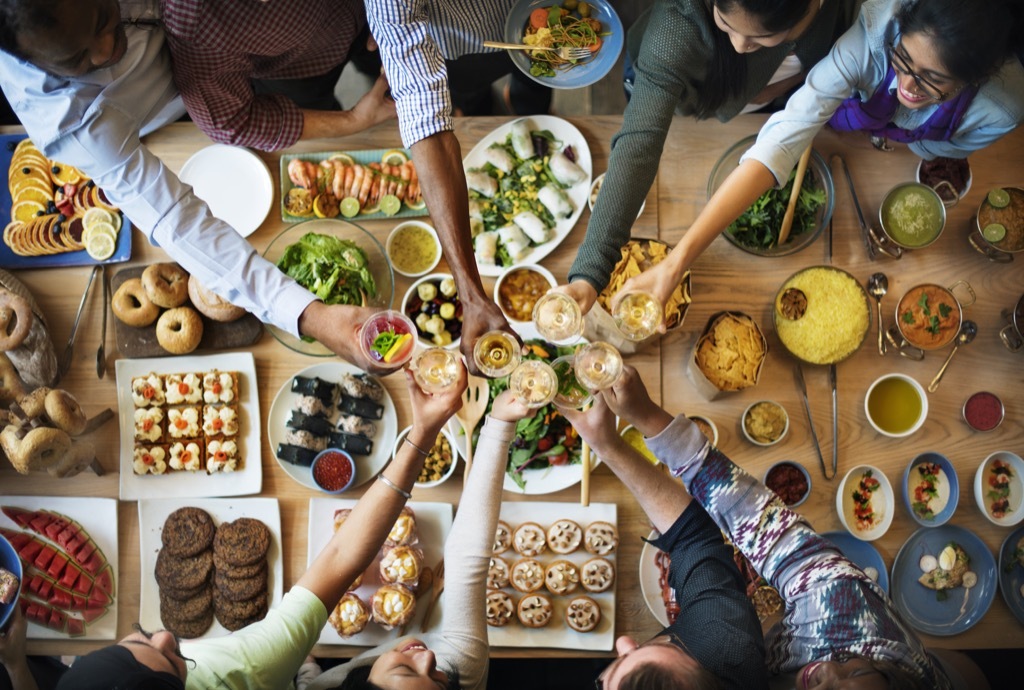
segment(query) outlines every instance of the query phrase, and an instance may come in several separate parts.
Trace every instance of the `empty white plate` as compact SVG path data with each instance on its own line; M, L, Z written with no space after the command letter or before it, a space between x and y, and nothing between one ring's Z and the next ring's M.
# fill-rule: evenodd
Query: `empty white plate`
M245 148L216 144L198 151L185 162L179 176L181 180L191 185L196 195L208 204L214 216L230 225L243 237L249 236L262 224L270 210L273 200L273 183L270 171L262 159Z

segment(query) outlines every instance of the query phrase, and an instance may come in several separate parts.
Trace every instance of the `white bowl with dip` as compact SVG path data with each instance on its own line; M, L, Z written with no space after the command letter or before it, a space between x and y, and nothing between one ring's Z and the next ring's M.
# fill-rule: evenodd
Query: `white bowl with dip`
M836 493L836 510L845 529L853 536L864 541L873 541L884 535L891 525L895 506L893 489L885 474L879 469L870 465L860 465L851 469L844 477ZM854 491L866 493L869 497L866 505L870 512L858 517L855 510L861 501L854 501ZM869 488L877 483L877 488L873 490ZM862 479L865 483L865 489L861 487Z
M775 401L767 400L761 400L748 405L741 418L741 429L745 438L754 445L765 447L773 446L778 443L787 435L790 423L789 416L784 407ZM781 412L781 430L776 430L778 419L765 419L770 425L771 437L757 435L756 426L749 430L747 422L749 417L755 420L752 416L759 412L763 415L776 415ZM761 440L765 438L769 440Z
M1021 457L1010 451L998 451L989 455L979 466L975 474L974 485L974 494L978 508L987 519L994 524L1003 527L1010 527L1020 523L1024 516L1024 462ZM993 505L999 497L988 495L1004 485L1008 491L1006 508L1000 516L994 513ZM1001 477L994 480L994 485L990 478Z
M532 324L533 307L538 299L549 290L558 284L554 276L548 269L536 264L525 264L505 269L496 280L493 296L495 302L509 321L518 324ZM519 271L528 271L538 275L547 282L547 287L542 290L541 280L535 277L523 278ZM529 280L535 282L535 286L524 285L521 280Z
M386 241L386 253L394 271L408 277L417 277L425 275L434 269L440 260L442 252L441 245L435 229L425 222L413 220L402 222L393 228Z
M869 424L880 434L893 438L901 438L909 436L921 428L928 414L928 399L924 388L912 377L897 373L882 376L875 380L869 388L865 397L864 408Z

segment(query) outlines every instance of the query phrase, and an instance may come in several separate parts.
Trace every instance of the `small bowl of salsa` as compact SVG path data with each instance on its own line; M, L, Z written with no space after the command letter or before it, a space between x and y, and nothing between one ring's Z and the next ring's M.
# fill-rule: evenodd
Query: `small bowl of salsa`
M386 240L386 252L394 270L407 277L418 277L427 274L436 267L441 257L442 250L436 231L428 224L421 221L407 221L395 226Z
M533 309L538 299L558 284L552 273L539 265L529 264L507 269L499 276L495 284L494 299L510 322L532 322Z
M810 475L802 465L791 461L782 461L772 465L766 473L764 479L765 485L779 496L788 507L794 508L804 503L809 496L811 484Z
M342 493L351 487L355 479L356 469L352 456L340 449L329 448L318 453L311 464L310 471L314 482L322 491L332 494Z

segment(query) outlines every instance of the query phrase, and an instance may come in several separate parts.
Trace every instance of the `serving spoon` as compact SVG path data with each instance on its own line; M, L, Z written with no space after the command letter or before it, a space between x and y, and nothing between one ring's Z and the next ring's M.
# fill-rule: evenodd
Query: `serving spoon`
M871 295L875 297L876 301L878 333L878 349L879 355L884 356L886 353L886 343L884 338L884 334L882 310L882 298L887 293L888 287L888 281L887 277L884 273L878 272L870 276L868 283L868 288Z
M928 387L928 392L935 392L945 372L953 357L961 346L970 343L974 339L977 334L977 327L976 323L970 320L964 320L956 344L951 351L940 369Z

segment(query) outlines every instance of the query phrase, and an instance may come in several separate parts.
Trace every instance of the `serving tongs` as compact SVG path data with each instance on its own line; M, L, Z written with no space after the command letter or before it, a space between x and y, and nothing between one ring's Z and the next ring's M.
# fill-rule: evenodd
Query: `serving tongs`
M802 397L803 404L808 421L810 432L823 474L826 479L831 479L835 477L837 470L837 451L835 439L833 443L833 453L832 472L830 476L821 449L820 443L816 433L812 418L806 385L801 365L797 363L794 367L795 378ZM830 367L830 376L833 386L833 400L834 440L835 438L835 414L836 396L835 381L833 377L834 367Z
M64 352L60 360L58 370L58 380L63 378L67 373L70 368L72 360L74 345L80 320L87 302L90 290L96 276L100 273L103 268L101 264L96 264L91 272L81 300L75 320Z
M845 160L841 154L835 153L830 159L830 163L838 160L841 165L848 184L851 195L853 206L856 212L861 232L867 251L869 259L873 261L877 258L877 250L872 238L872 229L868 224L862 211L849 168Z

